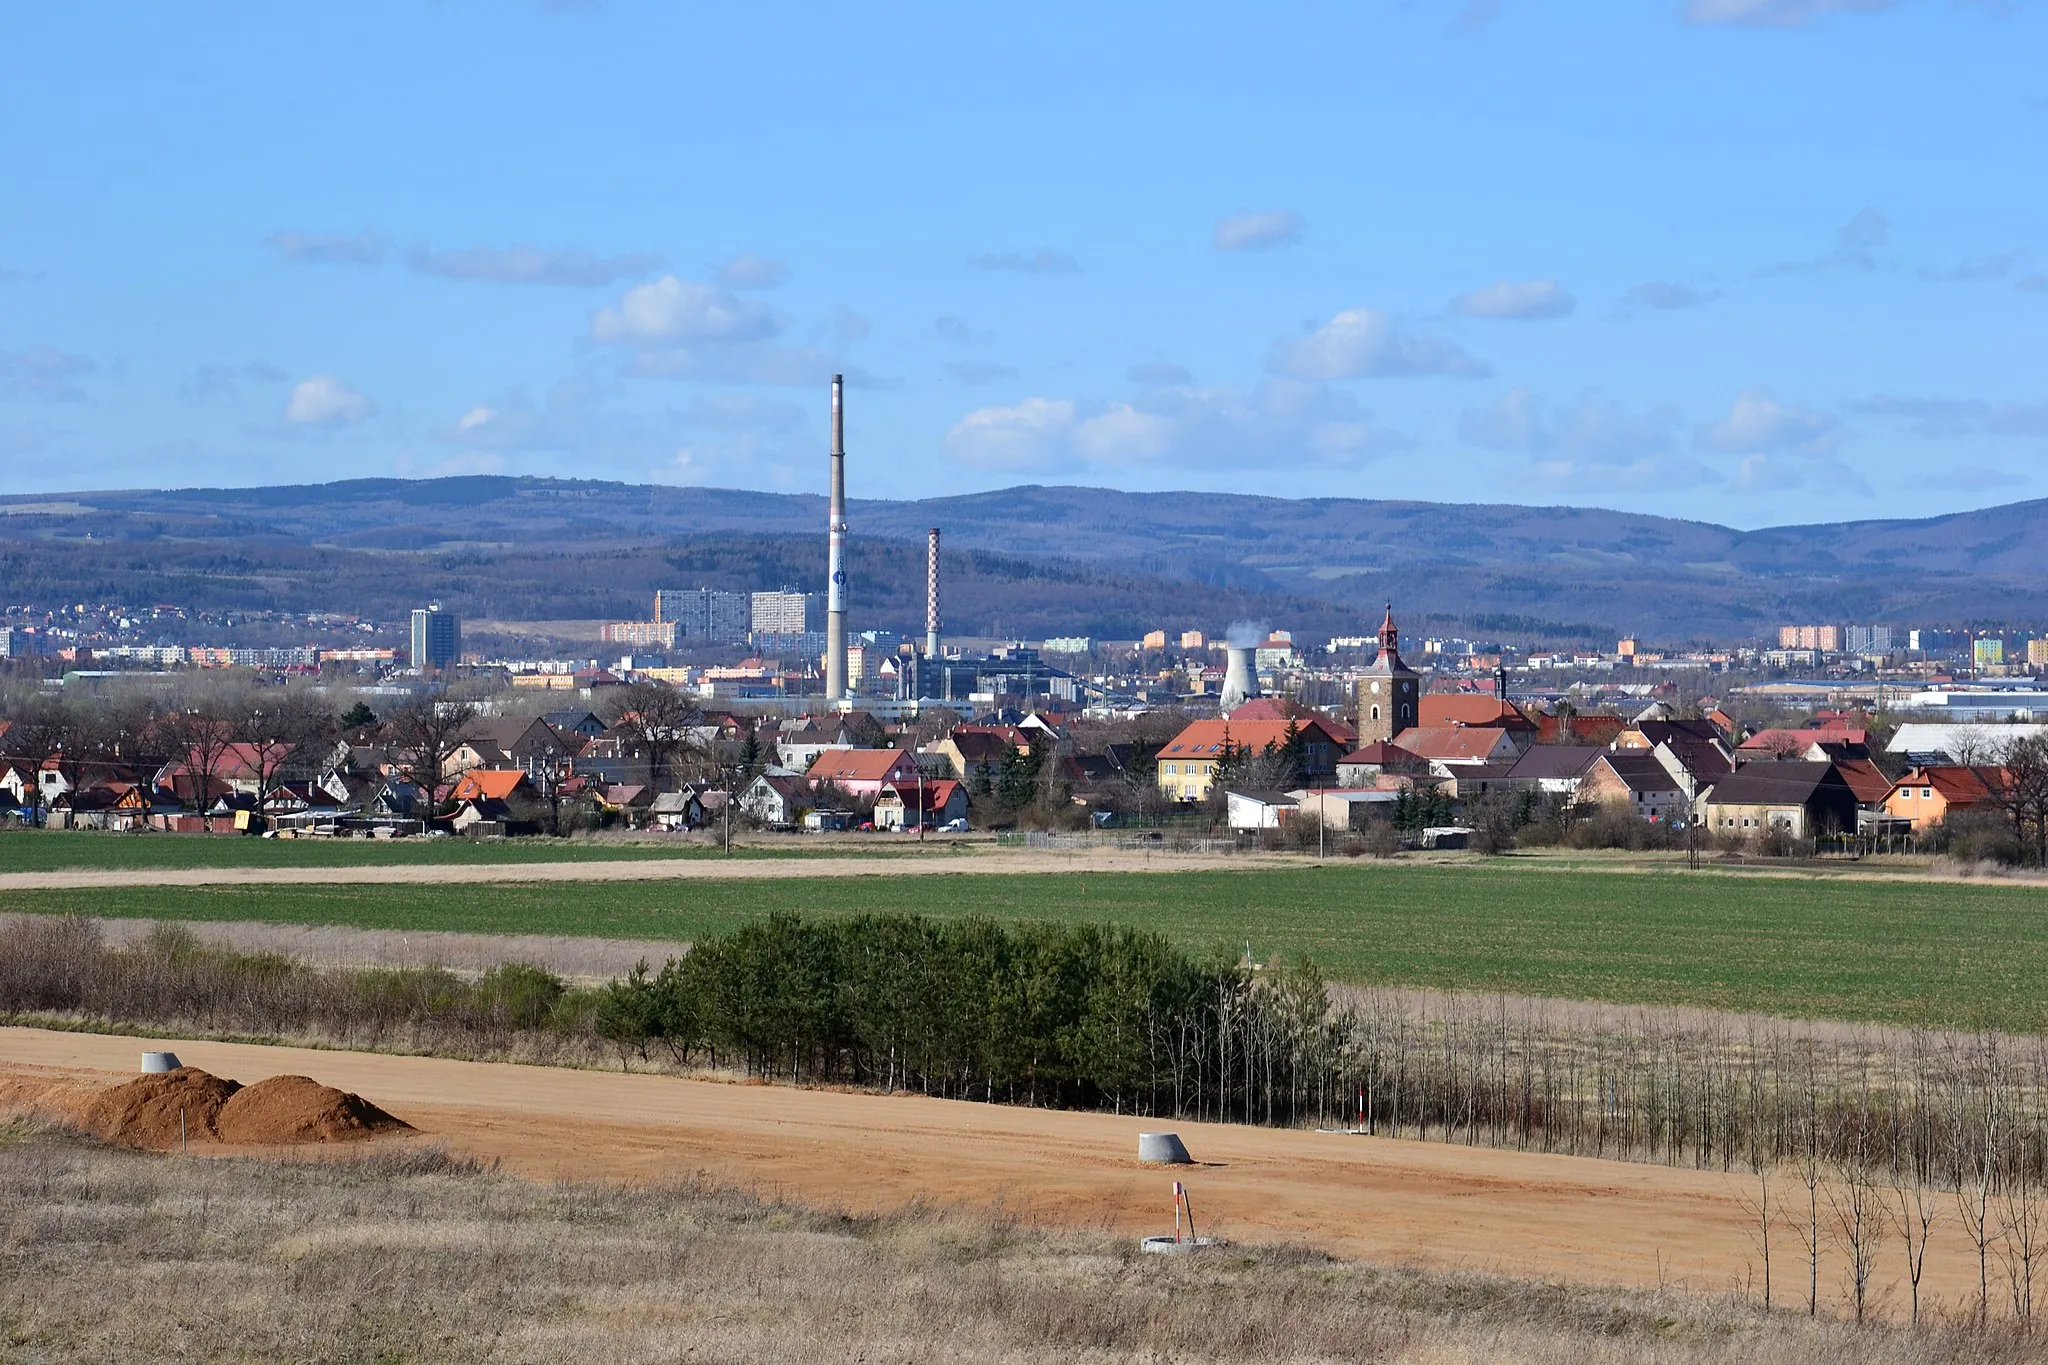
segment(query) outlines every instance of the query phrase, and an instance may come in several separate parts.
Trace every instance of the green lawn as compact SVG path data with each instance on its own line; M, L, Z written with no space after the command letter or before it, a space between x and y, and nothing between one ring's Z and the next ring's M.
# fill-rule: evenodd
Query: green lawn
M0 872L146 868L334 867L376 865L518 864L545 862L724 856L720 850L697 842L603 843L557 839L477 842L462 838L387 840L347 839L263 839L223 835L211 837L52 830L0 831ZM912 841L891 835L874 835L871 843L790 841L789 845L735 849L734 857L786 857L917 853Z
M1664 872L1628 874L1542 870L1503 864L1422 868L1354 863L1297 869L1145 874L889 876L886 870L850 879L449 886L236 887L34 892L9 897L8 910L342 924L371 927L686 939L780 909L822 914L880 911L1127 923L1157 929L1194 949L1308 956L1342 980L1751 1010L1783 1015L2048 1031L2048 892L2038 888L1845 879L1818 881Z

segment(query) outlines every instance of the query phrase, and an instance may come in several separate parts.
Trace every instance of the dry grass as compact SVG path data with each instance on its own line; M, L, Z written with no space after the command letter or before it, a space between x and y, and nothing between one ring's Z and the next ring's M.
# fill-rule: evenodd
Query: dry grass
M1337 1264L1297 1250L1229 1250L1189 1263L1137 1256L1127 1243L1027 1227L1002 1217L917 1210L861 1220L708 1188L539 1187L397 1145L351 1160L314 1164L164 1158L100 1149L61 1134L15 1130L0 1145L0 1359L31 1361L723 1361L1220 1361L1557 1362L1561 1365L1738 1361L1895 1365L2048 1359L2023 1341L1814 1323L1701 1296L1617 1292Z

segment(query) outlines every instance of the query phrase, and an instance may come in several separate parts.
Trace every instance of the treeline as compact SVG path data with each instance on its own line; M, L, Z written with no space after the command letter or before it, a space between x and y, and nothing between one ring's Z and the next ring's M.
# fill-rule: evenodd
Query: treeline
M599 993L571 989L555 975L532 965L507 963L470 978L433 966L321 969L281 954L242 952L206 943L178 926L159 926L132 948L110 947L94 919L22 916L0 926L0 1018L69 1017L121 1025L171 1026L211 1034L325 1041L364 1048L569 1061L601 1059L589 1024Z

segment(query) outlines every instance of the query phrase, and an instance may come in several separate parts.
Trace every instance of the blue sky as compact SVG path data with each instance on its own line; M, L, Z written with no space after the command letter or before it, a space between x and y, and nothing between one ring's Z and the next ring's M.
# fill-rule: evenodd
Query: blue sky
M1417 0L1320 6L724 7L633 4L28 6L11 15L0 73L0 492L503 471L769 489L823 489L827 376L847 372L854 495L916 496L1033 482L1605 506L1749 525L1923 514L2048 495L2048 6L2029 0Z

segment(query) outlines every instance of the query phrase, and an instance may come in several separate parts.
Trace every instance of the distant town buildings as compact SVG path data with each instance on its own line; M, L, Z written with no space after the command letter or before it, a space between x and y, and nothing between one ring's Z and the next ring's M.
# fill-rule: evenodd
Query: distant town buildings
M755 635L796 636L822 632L824 628L825 604L821 594L784 590L754 592L751 596L750 629Z
M414 610L411 617L411 644L410 659L413 667L422 673L451 669L460 659L461 639L460 618L436 602L424 608Z
M699 588L692 590L660 590L655 593L654 621L674 626L671 637L662 643L669 645L684 641L717 644L742 643L754 627L753 594Z

